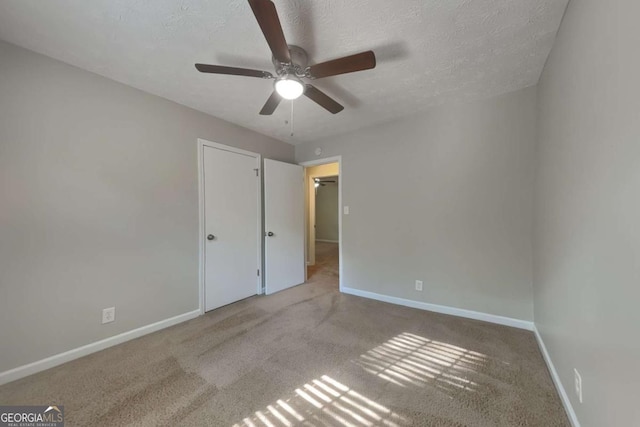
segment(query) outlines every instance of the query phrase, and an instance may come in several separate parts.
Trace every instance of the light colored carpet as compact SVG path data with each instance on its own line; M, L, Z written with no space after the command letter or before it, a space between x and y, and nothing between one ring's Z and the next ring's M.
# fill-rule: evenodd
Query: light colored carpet
M268 297L255 297L227 306L193 320L0 387L0 404L64 404L67 426L156 426L290 426L294 425L335 426L565 426L569 424L531 332L393 305L337 293L336 266L330 263L316 270L309 283Z

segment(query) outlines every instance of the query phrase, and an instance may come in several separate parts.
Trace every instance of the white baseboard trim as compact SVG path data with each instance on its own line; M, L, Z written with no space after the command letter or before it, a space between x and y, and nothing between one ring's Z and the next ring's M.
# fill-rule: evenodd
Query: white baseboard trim
M529 321L474 311L447 306L439 305L423 302L384 295L352 288L342 288L342 292L353 295L376 300L434 312L462 317L494 323L532 331L534 327L533 322Z
M0 385L2 385L65 363L121 343L140 337L194 318L200 316L200 310L196 310L163 320L92 343L61 353L6 371L0 373Z
M533 331L544 359L545 361L561 400L568 417L573 427L580 427L579 421L566 392L552 361L540 334L534 324Z
M333 243L339 243L339 241L337 240L333 240L319 239L315 239L316 242L320 242Z

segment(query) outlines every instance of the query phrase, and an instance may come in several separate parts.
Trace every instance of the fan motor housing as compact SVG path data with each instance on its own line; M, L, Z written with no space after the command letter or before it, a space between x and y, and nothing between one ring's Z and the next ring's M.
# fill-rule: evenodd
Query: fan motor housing
M306 70L308 67L308 56L305 50L298 46L292 45L288 45L291 58L291 64L282 63L276 59L272 57L272 61L274 65L277 75L281 76L291 74L295 75L298 77L306 77Z

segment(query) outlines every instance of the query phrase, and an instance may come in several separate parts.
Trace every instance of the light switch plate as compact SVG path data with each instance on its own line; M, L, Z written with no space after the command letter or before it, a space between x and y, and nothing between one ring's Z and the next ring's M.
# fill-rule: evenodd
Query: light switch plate
M343 209L344 215L349 215L350 212L349 207L350 206L344 206Z

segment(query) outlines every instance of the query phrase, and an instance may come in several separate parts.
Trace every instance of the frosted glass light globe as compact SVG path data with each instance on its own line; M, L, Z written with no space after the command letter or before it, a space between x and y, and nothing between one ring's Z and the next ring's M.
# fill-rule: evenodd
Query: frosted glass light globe
M274 84L275 89L278 94L283 98L288 100L292 100L296 99L301 96L304 92L304 86L302 82L297 78L293 76L286 76L276 80Z

